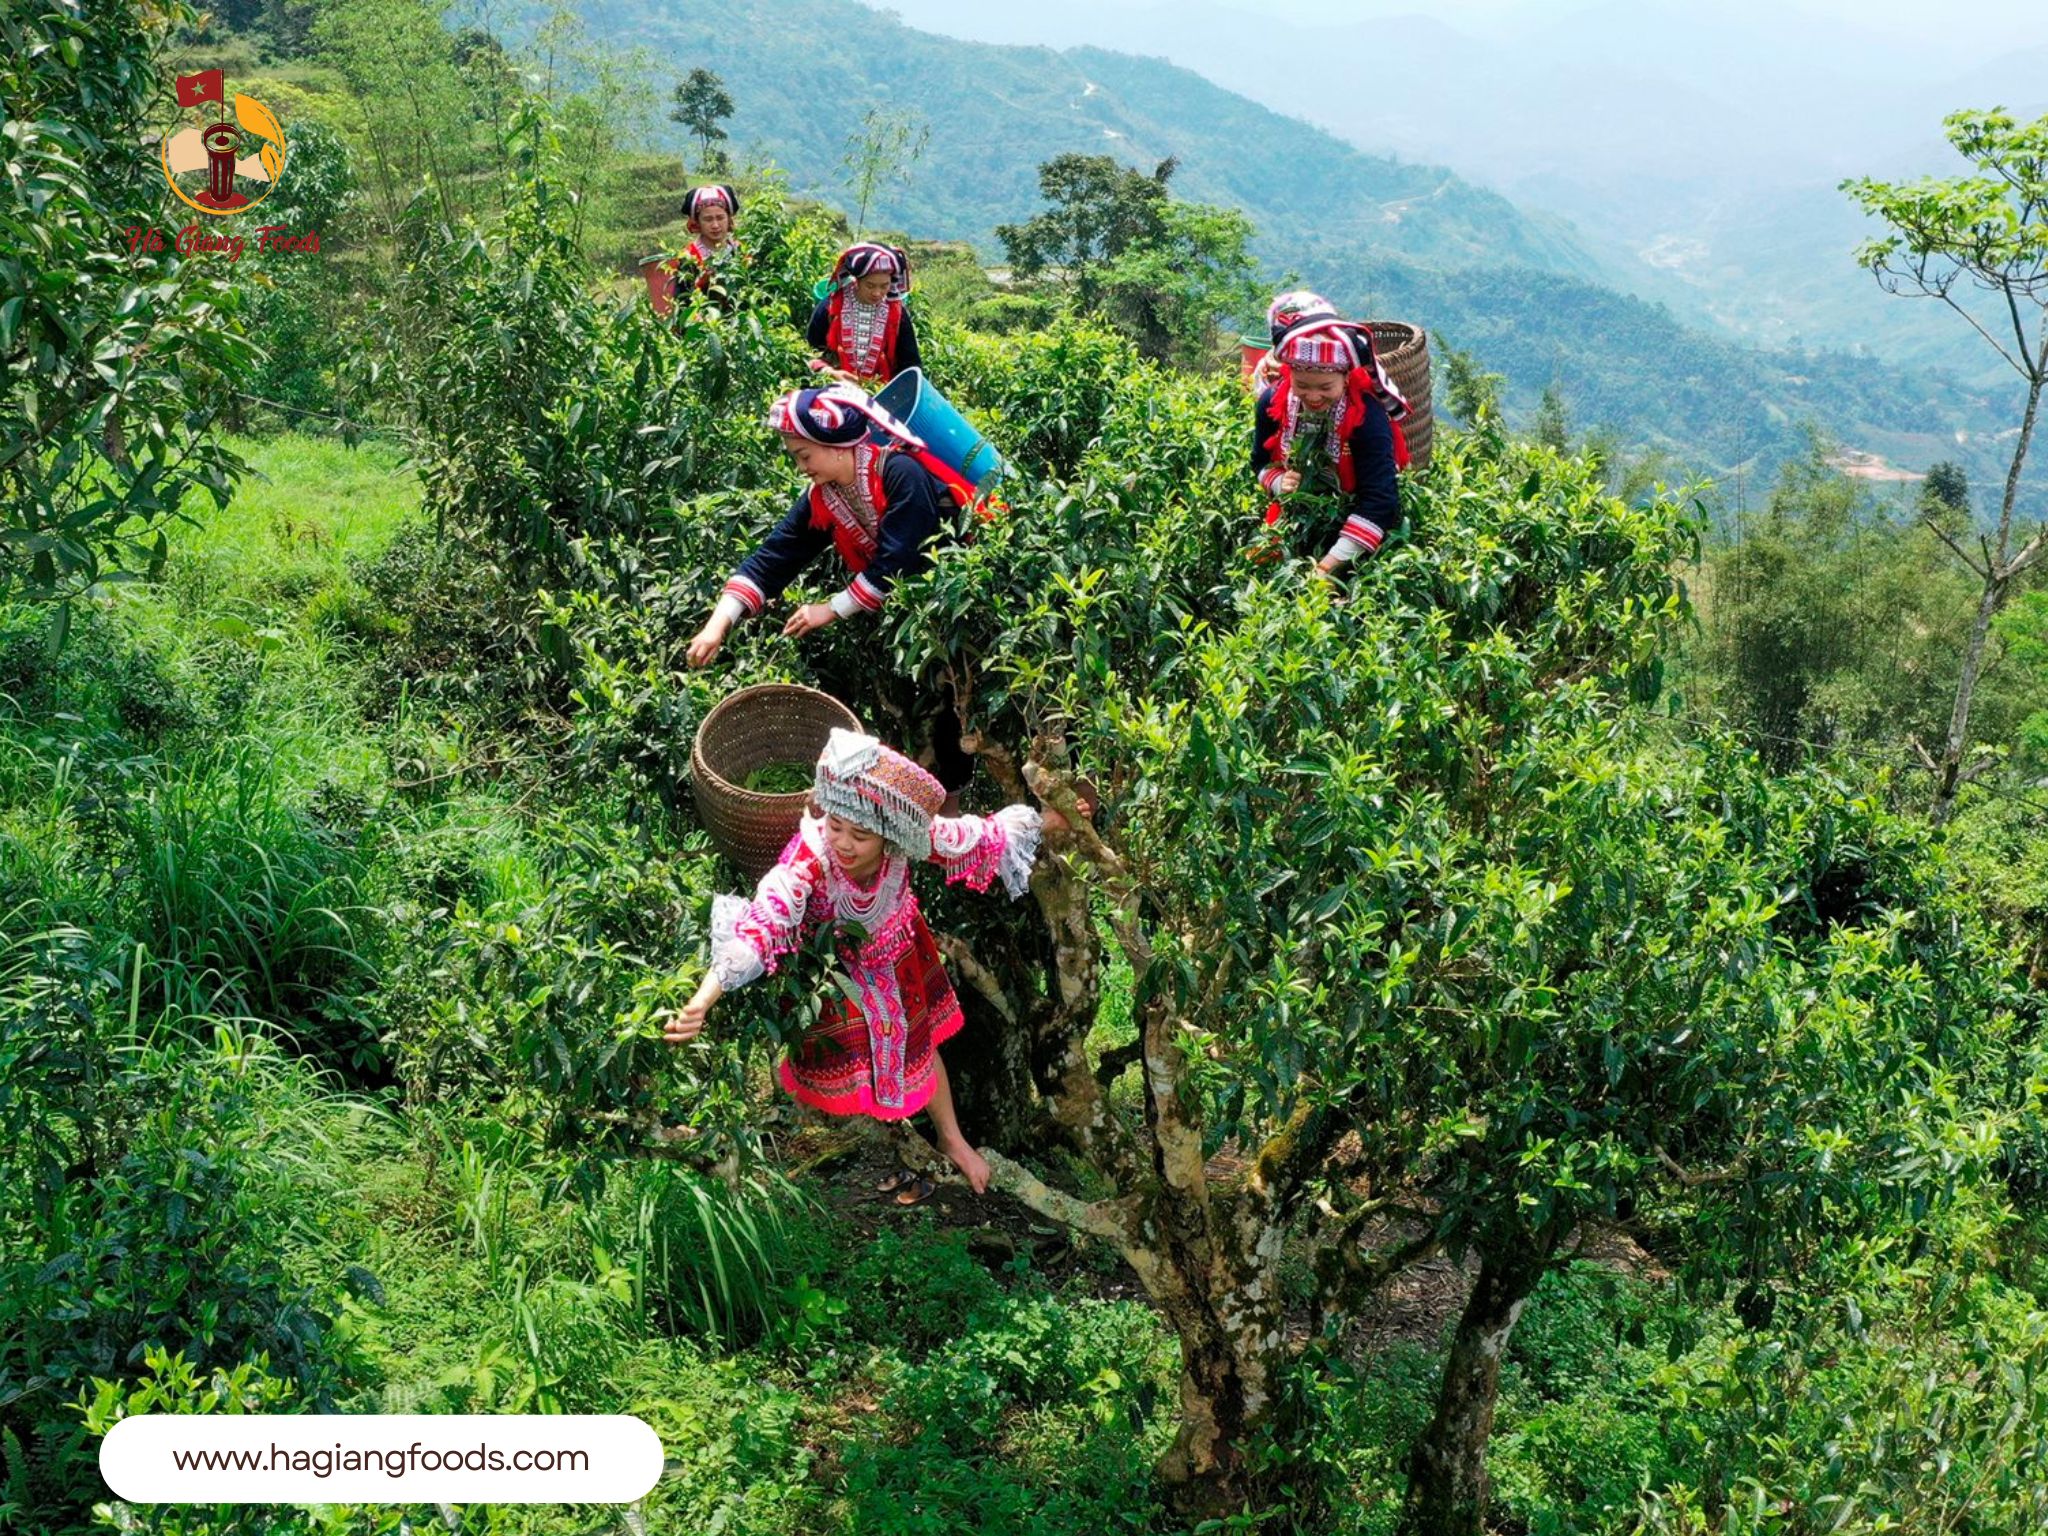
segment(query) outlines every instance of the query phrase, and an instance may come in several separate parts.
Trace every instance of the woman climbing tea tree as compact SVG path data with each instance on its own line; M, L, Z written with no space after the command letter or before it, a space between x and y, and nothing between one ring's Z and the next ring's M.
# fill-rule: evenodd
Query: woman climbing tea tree
M791 1049L778 1069L781 1085L800 1101L831 1114L903 1121L928 1108L940 1149L979 1194L988 1185L988 1164L961 1134L939 1046L962 1027L963 1013L909 880L912 864L930 862L945 870L947 880L983 892L999 875L1012 900L1024 893L1039 849L1042 825L1063 826L1057 814L1014 804L986 817L941 815L946 788L914 762L866 735L836 728L817 763L809 810L777 866L762 878L751 902L732 895L715 898L711 921L711 966L693 998L664 1021L664 1038L679 1045L696 1038L721 995L775 970L808 934L832 923L857 925L860 936L839 947L851 987ZM929 1178L903 1170L883 1182L899 1204L918 1204L933 1192Z

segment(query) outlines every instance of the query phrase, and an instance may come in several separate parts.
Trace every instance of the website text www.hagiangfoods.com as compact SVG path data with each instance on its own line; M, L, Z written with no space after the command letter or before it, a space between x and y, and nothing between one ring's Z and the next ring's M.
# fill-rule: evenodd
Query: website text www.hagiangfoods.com
M206 1419L186 1415L144 1415L117 1423L102 1446L101 1471L117 1494L134 1502L404 1501L621 1502L641 1497L659 1478L663 1457L659 1439L645 1422L623 1415L566 1416L414 1415L241 1416Z

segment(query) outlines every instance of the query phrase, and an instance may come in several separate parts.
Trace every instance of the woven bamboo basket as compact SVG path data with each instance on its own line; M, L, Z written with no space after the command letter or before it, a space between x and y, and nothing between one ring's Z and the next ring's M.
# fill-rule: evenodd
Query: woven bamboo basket
M1429 462L1434 432L1431 368L1427 332L1419 326L1397 321L1373 321L1368 323L1382 364L1409 406L1409 416L1401 423L1415 469L1425 468Z
M700 818L714 846L737 866L751 884L771 868L799 824L809 795L807 790L772 795L744 789L744 781L754 771L775 764L811 764L817 760L833 727L860 730L860 722L843 703L822 692L793 684L761 684L736 691L717 704L700 722L691 753L695 800Z

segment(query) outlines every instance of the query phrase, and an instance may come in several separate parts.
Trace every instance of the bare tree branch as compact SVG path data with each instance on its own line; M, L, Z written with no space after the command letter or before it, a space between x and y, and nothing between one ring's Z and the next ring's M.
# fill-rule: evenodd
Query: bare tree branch
M1669 1155L1665 1148L1659 1146L1654 1149L1657 1160L1680 1186L1688 1189L1711 1187L1739 1181L1749 1175L1749 1163L1746 1157L1722 1169L1699 1171L1688 1170Z
M1136 1246L1129 1225L1112 1204L1087 1202L1049 1186L1021 1166L997 1151L980 1149L991 1170L990 1187L1008 1193L1029 1208L1068 1227L1107 1240L1127 1255Z
M965 940L955 935L942 933L935 935L939 948L958 971L997 1012L1006 1024L1013 1026L1019 1021L1015 1005L997 977L978 958Z
M2016 576L2026 570L2048 549L2048 525L2044 525L2022 549L2008 562L2004 572L2008 578Z
M1990 573L1976 562L1957 541L1943 528L1931 512L1923 512L1921 519L1980 580L1988 580Z
M1130 1067L1142 1060L1144 1047L1141 1039L1102 1052L1094 1075L1105 1090Z

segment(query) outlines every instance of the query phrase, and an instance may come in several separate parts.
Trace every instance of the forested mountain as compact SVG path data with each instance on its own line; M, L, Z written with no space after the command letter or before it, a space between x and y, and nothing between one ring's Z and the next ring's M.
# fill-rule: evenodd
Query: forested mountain
M1288 17L1222 0L1175 6L1056 0L1013 13L934 0L899 0L909 23L988 42L1020 40L1158 53L1229 88L1377 152L1430 160L1533 209L1566 217L1618 286L1736 338L1771 347L1803 343L1871 352L1894 364L1953 368L1968 378L1987 372L1988 350L1935 307L1893 304L1852 266L1853 249L1873 232L1837 189L1844 176L1950 174L1954 159L1937 126L1949 110L2002 104L2025 119L2048 109L2048 22L2015 6L1979 7L1957 25L1887 32L1883 15L1822 14L1812 2L1699 6L1673 0L1521 7L1477 25L1456 5L1404 16L1395 0ZM1301 60L1371 60L1356 90L1301 89Z
M1362 153L1309 124L1280 115L1164 61L1102 52L974 45L916 31L850 0L711 0L680 7L635 0L601 0L584 8L592 31L646 46L681 73L700 64L722 75L738 106L729 128L737 147L772 158L789 172L796 190L841 198L846 134L864 110L876 104L917 110L931 127L930 143L910 182L881 190L876 215L883 224L992 246L995 226L1034 210L1037 163L1061 151L1109 152L1138 165L1176 157L1175 190L1185 198L1241 206L1259 226L1268 254L1284 265L1285 253L1365 247L1436 265L1508 261L1554 271L1595 275L1599 268L1561 221L1539 219L1437 167Z
M1140 166L1175 156L1177 195L1244 208L1259 228L1257 249L1275 283L1298 274L1356 311L1411 316L1509 378L1511 400L1526 408L1554 382L1581 425L1606 425L1629 442L1664 446L1701 469L1764 473L1803 451L1809 423L1852 447L1899 457L1910 468L1949 455L1989 477L1996 465L1977 446L2012 420L2000 397L1847 355L1759 351L1687 327L1656 305L1628 298L1568 223L1529 213L1441 168L1367 154L1162 60L1087 48L1067 50L966 42L915 30L854 0L709 0L680 9L634 0L599 0L586 9L593 32L646 47L679 78L694 66L718 71L738 104L729 126L734 150L782 165L796 190L844 202L846 138L870 106L915 110L931 127L929 146L906 182L881 188L871 222L921 235L971 239L995 261L994 226L1037 209L1036 165L1062 151L1111 152ZM1441 79L1434 88L1447 113L1462 93ZM1358 89L1380 91L1384 73L1362 71Z

